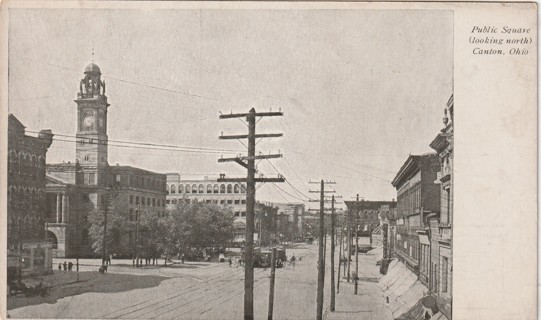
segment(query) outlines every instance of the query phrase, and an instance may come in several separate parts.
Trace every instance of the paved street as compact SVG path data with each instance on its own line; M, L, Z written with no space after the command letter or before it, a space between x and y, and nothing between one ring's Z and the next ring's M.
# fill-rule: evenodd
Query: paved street
M131 268L131 261L115 261L108 274L96 273L96 260L81 260L80 282L76 282L76 272L55 271L55 276L44 278L44 282L54 286L47 298L31 298L15 297L8 300L9 315L13 318L87 318L126 319L130 318L157 319L241 319L243 314L243 268L230 267L227 263L189 263L164 267L162 259L159 266L150 266L137 269ZM275 289L274 319L315 319L316 306L317 268L316 270L317 246L301 244L288 250L288 254L295 254L297 262L295 267L277 269ZM391 319L383 303L381 292L375 283L379 276L372 256L360 255L360 274L359 295L353 295L353 285L341 282L341 292L337 296L336 312L331 314L328 310L330 291L330 255L328 254L325 294L325 319ZM254 310L256 319L267 318L270 269L255 269Z

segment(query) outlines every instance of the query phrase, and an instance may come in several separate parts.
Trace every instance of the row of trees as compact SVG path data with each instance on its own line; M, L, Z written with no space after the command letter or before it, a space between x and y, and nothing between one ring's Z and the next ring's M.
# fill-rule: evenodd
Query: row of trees
M191 252L224 247L233 239L233 225L234 215L229 209L206 203L180 203L175 208L168 210L164 216L159 217L156 212L142 211L130 218L126 204L121 196L115 195L109 200L107 216L106 254L121 257L135 257L136 252L138 258L152 258L163 257L167 259L181 255L190 255ZM89 234L94 252L100 255L103 251L104 211L96 210L89 215L90 228Z

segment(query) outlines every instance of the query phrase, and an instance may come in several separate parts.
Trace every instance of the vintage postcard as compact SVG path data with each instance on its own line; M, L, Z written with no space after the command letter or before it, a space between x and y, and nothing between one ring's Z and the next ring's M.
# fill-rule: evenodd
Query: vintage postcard
M2 318L23 319L413 319L417 320L537 319L537 4L531 3L405 2L254 2L8 1L1 3L1 166L1 231Z

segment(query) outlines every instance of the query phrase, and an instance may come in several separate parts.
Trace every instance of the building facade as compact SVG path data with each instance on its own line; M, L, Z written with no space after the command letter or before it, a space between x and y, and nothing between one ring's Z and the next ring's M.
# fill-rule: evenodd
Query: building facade
M428 217L432 214L440 212L440 190L439 185L435 183L439 169L439 160L437 154L426 154L424 155L410 155L393 179L392 184L397 190L397 214L395 248L395 254L401 260L413 271L419 275L419 280L427 286L431 268L430 264L431 258L428 224Z
M21 267L23 273L42 273L52 269L52 245L46 238L46 233L44 228L46 201L45 191L46 181L46 153L52 142L53 136L51 130L41 130L37 137L27 135L24 126L12 113L8 115L8 168L7 195L8 201L7 206L7 242L8 256L16 257L17 267Z
M90 227L89 216L92 212L106 212L115 198L115 213L124 215L131 225L134 225L139 214L146 213L160 216L165 213L165 193L166 179L165 175L130 166L110 166L108 160L108 137L107 132L109 103L105 91L105 84L101 79L101 70L96 64L92 63L86 67L83 78L80 83L76 101L77 109L76 158L74 162L47 165L47 230L55 245L54 254L58 257L95 256L100 254L93 251L89 231ZM135 247L129 244L134 241L131 231L123 240L126 248ZM130 255L127 251L120 255Z
M440 185L441 199L440 215L430 218L430 229L432 252L433 276L430 283L430 288L438 303L439 310L451 320L452 302L452 236L453 214L453 115L454 101L453 96L451 96L445 109L443 121L444 127L441 131L429 145L436 151L440 162L440 169L437 176L437 181Z
M223 205L231 209L236 217L246 217L246 185L238 183L225 183L217 182L217 179L210 179L206 177L203 179L182 179L180 174L172 173L167 174L166 195L167 193L166 204L172 206L176 205L179 201L197 201L212 204Z

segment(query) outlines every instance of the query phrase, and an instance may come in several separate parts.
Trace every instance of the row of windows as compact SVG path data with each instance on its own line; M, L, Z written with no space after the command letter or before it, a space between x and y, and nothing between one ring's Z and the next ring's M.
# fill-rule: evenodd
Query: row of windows
M9 151L8 160L8 169L9 173L13 173L26 174L34 176L37 176L46 172L44 170L45 166L45 157L33 155L22 151L17 152L13 149Z
M228 185L224 184L207 184L206 187L202 184L196 185L198 184L187 184L185 185L181 184L177 186L176 184L170 184L172 185L167 185L166 190L167 194L186 193L209 193L207 194L216 193L246 193L246 188L244 185L236 184L235 185L229 184Z
M163 190L163 181L156 179L147 177L127 175L127 176L116 174L115 177L115 182L120 183L123 177L127 177L127 184L129 187L142 188L146 188L156 190Z
M201 200L199 201L204 202L210 204L222 204L220 205L229 204L246 204L246 200L245 199L239 200L241 199L231 200L233 199L226 200L224 199L220 200L214 199L212 200L209 199L205 200ZM186 203L190 203L190 199L170 199L172 200L167 199L165 204L175 204L180 203L184 201Z
M129 204L134 204L134 199L136 205L149 206L156 207L165 207L165 203L160 199L153 198L147 197L130 195L129 200Z
M407 216L415 213L415 210L421 207L421 185L419 182L417 185L411 188L400 195L397 200L397 212L401 215Z

